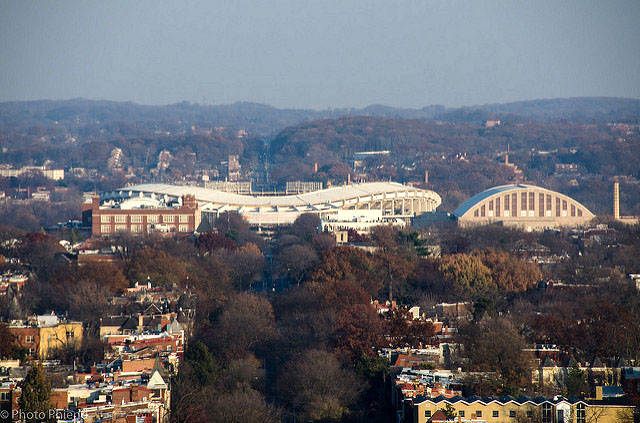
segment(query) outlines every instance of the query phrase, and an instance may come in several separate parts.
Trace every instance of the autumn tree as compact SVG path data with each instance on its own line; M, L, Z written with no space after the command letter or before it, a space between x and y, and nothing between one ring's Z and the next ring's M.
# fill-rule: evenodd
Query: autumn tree
M339 354L354 362L359 358L363 356L371 356L375 355L377 349L383 345L383 325L381 320L373 308L368 304L356 304L340 311L335 325L336 349Z
M137 252L127 265L126 275L130 281L144 283L148 279L158 285L183 284L186 280L187 274L184 265L173 256L160 249L147 247Z
M439 270L445 280L450 283L453 289L460 294L465 294L476 298L495 291L496 287L491 277L490 269L486 267L478 257L466 254L444 255L439 261Z
M4 359L15 358L18 353L18 348L17 337L10 331L8 327L4 322L0 322L0 359Z
M493 283L501 292L522 292L532 287L543 277L539 267L535 264L514 258L504 251L497 251L490 248L475 252L471 255L478 257L485 266L489 269Z

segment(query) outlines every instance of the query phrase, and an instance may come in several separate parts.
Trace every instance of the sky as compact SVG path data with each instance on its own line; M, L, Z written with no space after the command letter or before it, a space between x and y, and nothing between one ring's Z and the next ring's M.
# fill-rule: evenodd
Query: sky
M585 96L640 97L640 1L636 0L467 0L286 0L130 1L0 0L0 101L82 98L137 102L143 104L168 104L186 101L194 103L225 104L248 100L284 108L313 108L362 107L373 104L415 108L438 104L451 107L536 99Z

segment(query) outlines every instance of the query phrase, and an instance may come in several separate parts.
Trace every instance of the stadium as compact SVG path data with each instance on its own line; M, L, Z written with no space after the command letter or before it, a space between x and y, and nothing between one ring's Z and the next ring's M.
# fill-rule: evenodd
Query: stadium
M435 192L391 182L373 182L347 185L294 195L243 195L193 186L182 186L166 184L144 184L126 187L114 191L101 194L101 204L126 204L134 208L161 208L168 204L181 203L183 197L193 195L201 211L202 219L211 222L221 213L228 211L237 211L253 226L272 226L291 223L303 213L314 213L324 220L333 218L342 210L363 211L362 215L370 215L377 210L381 220L394 219L408 219L421 213L434 211L441 203L441 197Z

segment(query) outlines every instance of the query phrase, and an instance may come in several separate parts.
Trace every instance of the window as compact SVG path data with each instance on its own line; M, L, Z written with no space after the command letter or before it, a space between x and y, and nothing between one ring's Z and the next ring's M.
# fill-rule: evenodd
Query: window
M460 410L458 413L460 417L465 417L465 412L464 410Z
M579 207L577 211L578 213L578 217L582 217L582 211Z
M75 338L75 334L73 330L68 330L67 329L66 334L67 341L73 340Z
M130 217L130 221L133 223L142 223L142 215L131 215Z
M499 217L500 215L500 199L499 197L495 199L496 207L496 216Z
M498 418L499 416L499 411L492 411L492 417L494 418Z
M485 212L485 206L484 203L481 207L481 212L480 210L481 217L485 217L486 213Z
M179 232L189 232L189 225L179 225Z
M127 225L123 224L117 224L119 225L115 225L115 231L126 231L127 229Z
M474 217L479 217L479 209L475 209L474 213Z
M534 192L530 192L529 195L529 210L534 210L535 200L535 194Z
M111 229L111 225L101 225L101 233L110 233Z
M576 210L575 205L571 204L570 208L571 212L571 216L574 217L575 217L576 213Z
M5 402L10 400L10 392L3 392L1 393L0 394L0 401L1 401Z
M542 408L542 423L552 423L553 416L552 409L552 405L549 403L543 403Z
M504 198L504 211L509 210L509 195L505 195Z
M188 223L189 219L189 216L187 215L180 215L179 218L179 222L182 223Z
M539 194L539 217L543 217L544 216L545 206L545 195L541 193L542 194Z
M555 209L556 213L555 212L556 217L559 217L560 215L560 198L558 197L556 197L556 202L555 200L556 205Z
M30 356L34 356L35 352L36 351L32 348L28 348L27 354Z
M576 423L586 423L586 407L584 403L578 403L577 408L576 416L577 418Z
M163 215L163 223L173 223L174 221L174 217L176 216L170 215Z
M492 199L488 204L488 215L489 217L493 217L494 213L494 203Z
M527 194L525 193L521 193L521 209L522 211L527 210Z
M429 410L425 410L425 416L426 418L430 418L431 416L431 411Z
M512 194L511 196L512 200L512 204L511 211L513 216L517 216L517 196L516 194Z
M27 335L25 338L25 342L29 344L34 343L34 336L32 335Z
M115 222L118 223L126 223L127 221L127 216L125 215L116 215L115 218Z
M146 217L147 224L148 223L158 223L159 219L158 220L158 215L150 215Z
M143 231L143 225L135 224L137 225L131 225L131 231L135 233L139 233Z
M109 215L101 215L100 218L101 223L110 223L111 221L111 216Z
M482 416L482 411L480 410L476 410L476 414L477 418L481 418ZM507 203L506 201L505 204Z
M511 418L515 418L516 416L516 411L514 410L510 410L509 413L509 417Z

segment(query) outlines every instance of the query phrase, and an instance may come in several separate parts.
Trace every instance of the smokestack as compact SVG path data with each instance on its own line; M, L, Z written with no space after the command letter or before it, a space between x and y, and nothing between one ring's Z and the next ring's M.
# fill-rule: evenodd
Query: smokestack
M425 184L428 184L429 180L429 177L428 170L425 170L424 181Z
M351 183L351 176L349 172L348 175L347 185L350 185Z
M613 211L614 219L617 219L616 220L620 218L619 203L619 181L615 180L614 182L613 189Z
M318 171L318 164L316 161L314 164L314 173L317 173Z
M507 165L509 164L508 160L509 156L509 153L510 147L508 143L507 149L507 153L505 155L505 159L504 164Z

